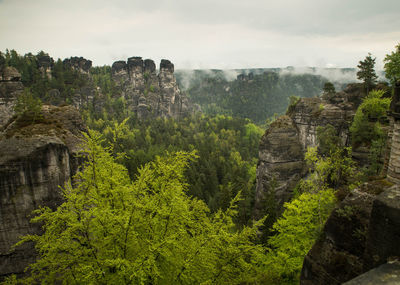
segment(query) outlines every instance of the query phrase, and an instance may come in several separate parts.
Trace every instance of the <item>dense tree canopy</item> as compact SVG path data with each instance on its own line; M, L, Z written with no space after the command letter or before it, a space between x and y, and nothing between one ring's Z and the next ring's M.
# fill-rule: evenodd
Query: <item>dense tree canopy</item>
M121 161L128 169L132 178L136 175L139 167L155 159L156 155L163 156L167 151L172 152L181 150L190 151L196 149L200 157L190 165L185 174L189 185L188 194L204 200L213 212L221 208L225 209L229 206L229 202L241 190L243 199L239 204L237 221L241 225L246 224L251 220L255 189L256 168L258 151L258 143L263 130L248 120L223 116L212 117L197 115L177 120L172 118L166 119L160 118L147 121L138 120L133 117L121 123L117 120L102 118L96 119L88 115L87 121L90 127L102 132L109 142L115 143L115 151L126 152L125 157Z
M364 99L360 105L357 110L352 124L350 130L352 137L352 141L353 145L362 144L369 145L372 141L380 139L385 136L381 127L382 119L386 118L386 113L389 108L391 100L390 98L383 98L384 91L378 90L374 90Z
M305 97L311 97L319 95L326 79L320 76L309 74L281 74L277 72L265 72L261 74L251 74L239 76L238 79L230 81L226 79L223 73L214 72L210 74L197 74L199 79L190 81L187 88L190 98L193 102L199 104L205 114L212 115L222 114L229 115L236 117L247 118L258 124L262 124L276 113L284 113L288 105L290 96Z
M31 274L25 281L28 285L38 281L50 284L60 282L68 284L234 284L254 280L260 274L264 253L262 246L253 244L251 240L256 237L258 222L252 227L246 227L237 232L231 218L236 214L235 205L239 198L233 199L226 211L219 211L212 215L204 202L186 195L187 185L184 180L184 172L190 160L197 158L194 153L181 152L163 157L157 157L155 161L141 167L135 180L131 181L125 168L112 158L113 146L106 150L101 145L101 135L90 131L84 151L88 159L82 172L78 173L76 186L66 186L63 190L65 202L54 211L44 207L36 211L37 216L32 221L43 223L44 234L25 236L21 242L33 241L39 254L38 260L30 266Z

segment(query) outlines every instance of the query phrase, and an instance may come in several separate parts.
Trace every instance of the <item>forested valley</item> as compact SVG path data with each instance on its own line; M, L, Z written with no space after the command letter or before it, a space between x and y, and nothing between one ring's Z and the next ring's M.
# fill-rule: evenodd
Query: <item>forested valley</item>
M42 226L43 233L25 235L16 247L34 242L38 257L24 276L8 275L4 284L226 284L298 284L304 258L320 235L331 212L345 196L366 181L381 179L389 129L388 113L394 86L399 74L398 67L400 52L398 46L396 51L387 55L385 67L387 82L378 83L371 57L360 61L357 89L359 96L354 100L354 116L348 125L349 140L343 141L341 134L333 125L326 124L316 127L316 145L304 150L302 175L290 191L291 197L281 205L268 195L256 200L260 140L266 139L273 129L285 130L289 128L279 116L291 118L305 98L323 100L310 112L317 117L348 94L322 76L307 74L281 74L271 71L254 74L243 74L232 80L226 79L223 74L212 76L201 74L183 89L192 105L189 113L177 116L153 116L150 101L141 104L142 97L160 94L151 73L143 72L143 91L137 99L128 96L129 87L113 78L114 66L90 67L74 65L73 60L55 61L45 52L21 55L13 50L0 53L0 67L17 69L24 89L15 101L14 125L10 123L1 128L7 138L7 127L51 124L42 111L45 105L75 105L79 98L79 110L87 130L82 133L82 164L73 181L61 186L63 203L57 207L38 207L32 221ZM140 105L145 109L147 116L140 116L138 112ZM356 159L360 149L364 150L363 159ZM256 202L263 206L261 211L255 212ZM0 97L10 99L5 88ZM130 104L136 99L138 108L134 110Z

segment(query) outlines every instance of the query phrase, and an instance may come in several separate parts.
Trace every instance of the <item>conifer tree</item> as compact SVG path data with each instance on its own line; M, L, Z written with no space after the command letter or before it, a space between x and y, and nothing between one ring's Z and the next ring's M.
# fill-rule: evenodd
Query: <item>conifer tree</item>
M370 54L369 52L364 61L359 61L359 65L357 67L360 69L357 73L357 78L363 81L366 92L368 94L372 87L373 87L377 80L377 76L374 69L375 63L376 58L372 58L371 52Z

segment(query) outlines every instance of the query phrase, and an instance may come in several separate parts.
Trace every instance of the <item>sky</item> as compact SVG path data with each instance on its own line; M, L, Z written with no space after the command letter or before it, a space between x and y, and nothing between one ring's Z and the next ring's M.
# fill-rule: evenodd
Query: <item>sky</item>
M132 56L140 56L153 59L157 64L163 58L171 60L177 69L209 69L260 68L293 66L334 67L354 67L370 52L376 59L376 69L382 69L384 56L391 52L400 41L400 0L273 0L159 0L64 0L0 0L0 51L14 49L21 54L31 52L35 54L41 50L47 52L54 58L65 58L73 56L82 56L93 61L93 65L110 65L117 60L124 60Z

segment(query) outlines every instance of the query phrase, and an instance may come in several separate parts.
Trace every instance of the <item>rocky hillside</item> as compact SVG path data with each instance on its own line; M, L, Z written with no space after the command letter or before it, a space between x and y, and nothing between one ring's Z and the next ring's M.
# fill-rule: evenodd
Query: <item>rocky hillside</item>
M39 225L28 223L32 217L32 211L40 206L56 207L63 201L59 185L63 185L71 179L76 172L80 163L76 155L80 148L81 134L86 129L77 110L71 106L59 107L44 105L42 109L40 118L33 122L31 117L25 115L12 117L7 124L2 126L0 130L0 235L0 277L15 273L22 274L25 267L35 259L35 253L32 245L25 245L14 250L12 248L22 235L38 233L40 229Z
M112 77L117 86L121 88L122 92L121 95L127 100L127 104L129 108L135 111L140 118L146 118L150 116L177 117L186 115L191 112L191 107L185 94L181 92L177 84L174 74L174 65L168 60L163 59L160 64L159 71L157 75L155 62L149 59L144 60L140 57L131 57L126 61L118 61L113 63L112 68Z
M301 278L301 284L340 284L374 268L380 266L363 277L358 278L348 284L358 284L367 277L372 278L382 277L382 282L389 279L397 276L398 267L391 264L400 258L400 183L399 153L400 135L400 86L396 86L395 95L392 101L390 113L391 119L391 138L388 142L387 171L385 179L369 182L363 185L357 190L352 191L337 207L332 213L325 225L323 234L310 251L304 260ZM398 284L394 282L389 284Z
M4 54L0 52L0 99L0 115L5 112L1 107L4 103L5 94L12 97L11 93L17 91L23 87L27 87L34 97L39 98L46 104L57 105L70 104L81 110L88 110L94 113L113 113L124 112L120 109L132 110L139 118L158 117L172 117L177 118L192 113L193 109L185 93L181 91L177 84L174 72L174 65L168 60L162 59L158 71L155 64L151 59L144 60L140 57L131 57L124 61L113 62L113 66L93 67L91 61L82 57L73 57L56 61L44 52L40 52L36 55L29 53L22 56L12 50ZM123 104L123 108L115 109Z
M21 81L21 74L13 67L5 67L0 65L0 126L4 125L12 116L14 112L14 108L17 96L22 93L24 87Z
M322 98L318 97L310 98L302 98L294 105L289 107L287 115L281 117L271 124L261 139L259 149L259 160L257 168L257 186L255 204L255 214L259 217L261 212L265 211L269 207L277 207L271 212L280 212L282 208L283 203L289 201L293 195L293 190L298 181L306 174L307 170L304 163L304 154L307 150L307 147L317 146L317 127L321 126L332 125L336 130L344 145L349 141L349 127L358 104L354 99L360 95L360 85L349 85L344 91L337 93L329 98Z

